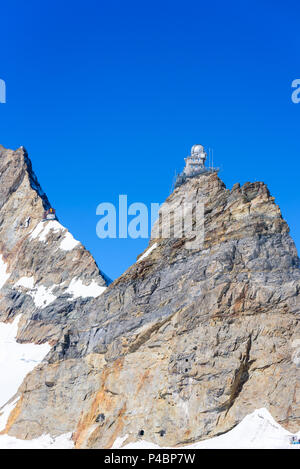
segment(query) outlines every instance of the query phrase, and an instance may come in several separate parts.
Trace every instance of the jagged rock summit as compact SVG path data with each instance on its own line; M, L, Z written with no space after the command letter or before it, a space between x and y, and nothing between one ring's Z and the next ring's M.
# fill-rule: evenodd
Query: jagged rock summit
M26 151L23 147L15 151L5 149L1 145L0 150L0 261L1 265L0 284L0 320L9 321L22 314L17 338L22 341L45 342L55 342L61 334L64 327L72 315L80 314L81 303L86 302L86 298L93 297L101 293L107 285L106 277L99 270L92 256L79 242L74 239L70 232L57 221L43 221L44 211L50 208L50 204L37 179Z
M19 165L26 165L21 185L11 174L10 179L13 192L8 186L3 192L0 229L1 251L9 276L2 285L1 318L5 321L18 312L22 314L19 339L39 341L50 341L52 347L45 359L24 380L17 393L17 401L9 415L4 431L9 435L29 439L45 434L56 436L70 432L76 448L110 448L119 437L125 445L140 438L162 446L173 446L191 443L229 431L255 409L266 408L276 421L291 431L298 431L300 424L300 400L299 383L300 351L299 302L300 280L299 259L287 225L265 184L259 182L236 185L229 191L214 171L185 180L163 204L171 213L187 201L205 205L204 244L198 249L186 249L192 233L179 239L159 237L160 230L154 226L155 237L144 254L119 278L96 298L74 299L70 293L70 277L82 279L83 283L94 281L104 286L105 282L88 253L78 245L68 252L61 249L65 234L54 230L39 231L39 214L47 202L30 183L24 152L6 152L0 159L20 173ZM43 308L38 307L30 290L15 289L21 278L33 276L35 284L51 290L56 299ZM25 233L20 226L25 216L22 212L23 195L29 193L27 207L35 207L34 223ZM55 262L43 264L40 255L55 253ZM63 262L63 268L56 270L57 262Z

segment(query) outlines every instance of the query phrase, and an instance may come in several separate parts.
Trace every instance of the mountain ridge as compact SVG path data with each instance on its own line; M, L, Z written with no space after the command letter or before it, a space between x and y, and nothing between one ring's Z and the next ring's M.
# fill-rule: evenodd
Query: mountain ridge
M35 308L30 308L29 303L28 292L32 293L31 297L34 297L34 289L40 289L41 296L45 296L45 309L53 293L48 289L54 285L59 292L59 285L66 285L62 292L67 289L73 278L84 283L90 280L99 281L99 286L104 287L108 282L106 276L102 275L90 253L57 221L43 221L45 209L50 208L50 202L39 184L26 150L22 147L15 151L7 150L1 148L0 155L0 180L1 184L0 199L0 252L9 276L2 288L5 292L0 300L0 317L5 320L15 317L15 312L10 305L17 301L18 310L28 316L28 312L22 310L22 302L36 315ZM24 341L28 335L24 334L18 337ZM61 335L60 325L56 335ZM33 304L39 307L43 310L42 304ZM41 298L40 302L36 294L36 303L41 303ZM43 339L48 340L49 336Z

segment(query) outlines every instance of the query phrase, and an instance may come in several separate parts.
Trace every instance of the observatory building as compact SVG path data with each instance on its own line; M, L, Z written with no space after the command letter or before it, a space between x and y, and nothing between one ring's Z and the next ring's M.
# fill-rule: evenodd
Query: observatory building
M205 162L207 157L207 153L205 151L203 146L199 144L194 144L191 149L191 155L185 158L185 168L181 174L177 175L175 184L175 188L179 186L184 183L186 179L194 177L203 174L215 172L218 172L218 168L209 167L205 167Z
M185 159L186 165L182 173L189 177L194 175L200 170L204 168L205 163L207 155L202 145L197 144L192 147L191 151L191 155L186 158Z

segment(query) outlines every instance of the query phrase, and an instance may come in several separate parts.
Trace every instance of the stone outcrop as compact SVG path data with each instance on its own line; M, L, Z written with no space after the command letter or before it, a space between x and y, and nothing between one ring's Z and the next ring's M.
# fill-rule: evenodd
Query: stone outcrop
M48 201L41 194L37 181L32 185L27 157L23 150L15 152L3 151L11 170L9 180L13 190L7 187L1 192L0 235L2 256L7 263L10 276L1 290L1 319L7 320L18 311L24 316L19 331L20 340L51 341L53 346L43 363L27 376L19 390L20 399L5 431L19 438L34 438L46 432L54 436L71 431L77 448L98 448L111 447L117 437L125 437L124 443L142 438L164 446L174 446L199 440L228 431L255 409L266 407L278 422L292 432L300 429L300 353L299 298L300 280L299 259L287 225L264 183L259 182L233 186L232 190L227 189L216 173L204 174L189 180L173 192L164 205L171 213L188 202L194 218L193 206L204 204L204 243L196 249L187 249L188 243L195 237L195 226L180 239L160 237L162 232L158 222L154 228L155 238L150 241L150 250L99 296L73 299L66 291L72 278L79 278L86 283L93 280L105 286L105 280L87 251L80 245L65 253L58 247L64 232L49 232L46 243L30 238ZM14 285L24 276L33 276L38 285L57 286L53 290L56 299L44 308L37 308L30 295L23 291L16 292ZM31 228L20 228L26 215L33 218ZM172 230L179 221L171 215ZM24 165L23 174L18 165ZM48 256L54 256L51 263Z

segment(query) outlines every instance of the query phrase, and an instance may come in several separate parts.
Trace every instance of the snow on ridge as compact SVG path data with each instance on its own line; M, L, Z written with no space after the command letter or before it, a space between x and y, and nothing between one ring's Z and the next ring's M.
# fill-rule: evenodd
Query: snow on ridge
M95 280L91 280L93 281L88 286L84 285L82 281L79 279L73 278L69 285L69 286L66 291L66 293L72 294L73 298L83 297L84 298L89 297L93 297L95 298L101 295L106 289L106 287L98 285Z
M138 262L139 262L149 256L150 253L157 247L158 243L154 243L151 247L147 249L144 253L137 261Z
M67 231L60 245L60 249L64 250L65 251L69 251L73 250L76 246L80 244L80 242L74 238L72 234L68 231Z
M10 276L10 273L7 273L7 265L3 260L1 253L0 256L0 289L2 288Z
M60 243L59 248L64 251L70 251L80 244L80 242L74 238L72 234L62 225L56 220L52 220L48 221L42 221L38 223L38 224L31 233L30 239L37 239L41 242L46 242L48 236L51 231L55 233L59 233L60 232L64 233L64 236Z
M300 449L299 445L291 445L290 440L292 433L286 430L277 423L267 409L261 408L246 416L238 425L228 432L216 437L211 438L189 445L181 447L176 447L176 449L269 449ZM161 447L151 442L141 439L135 442L129 443L122 446L128 435L116 439L111 449L123 448L121 449L172 449L167 447Z
M34 239L38 238L39 241L44 242L45 242L47 237L51 230L55 233L65 230L65 228L56 220L51 220L49 221L40 221L33 231L32 232L30 236L30 239Z
M0 323L0 374L1 378L0 395L0 431L5 427L7 419L10 413L17 401L9 402L16 394L20 385L27 374L34 369L36 365L40 363L48 353L52 347L48 344L32 344L34 343L21 344L16 341L18 326L21 315L18 315L12 323Z

